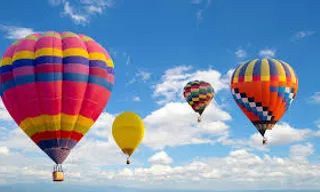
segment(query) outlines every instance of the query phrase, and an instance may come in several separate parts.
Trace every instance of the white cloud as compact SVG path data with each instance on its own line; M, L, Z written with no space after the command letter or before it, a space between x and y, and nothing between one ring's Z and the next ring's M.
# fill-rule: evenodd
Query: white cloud
M112 0L82 0L78 2L72 2L73 4L71 5L70 1L64 0L49 0L49 3L53 6L63 5L64 7L62 14L67 16L70 17L73 22L78 25L80 24L85 25L89 23L90 21L90 17L94 15L101 14L105 11L106 8L109 8L114 6L114 1Z
M136 96L132 98L132 101L137 102L141 101L140 97Z
M61 4L65 3L66 0L49 0L49 3L53 6L57 6Z
M85 7L87 8L85 8L89 14L94 14L98 13L99 14L103 13L103 8L94 6L92 5L88 6Z
M181 164L177 159L172 166L173 160L165 151L160 151L147 160L152 165L148 168L135 159L129 168L115 168L114 165L124 165L126 159L112 139L111 126L115 116L104 112L87 134L72 151L70 155L64 164L65 177L68 182L73 184L88 183L92 185L102 185L122 186L125 181L127 187L145 187L145 183L148 182L148 187L153 187L161 189L168 185L186 189L209 189L213 187L217 189L235 189L240 190L259 188L319 188L320 166L318 162L309 162L308 158L314 151L312 144L308 143L291 146L289 157L282 157L270 156L266 154L258 155L245 149L240 149L232 151L225 157L198 158L190 162ZM213 102L205 112L201 124L197 124L195 115L187 103L170 103L148 115L144 120L146 128L146 135L143 141L148 147L161 149L163 145L170 146L205 142L211 142L213 137L219 137L228 135L228 126L223 122L232 118L229 114L221 110L217 104ZM4 129L9 136L4 140L0 141L0 150L0 177L2 183L23 182L41 182L51 180L51 174L53 162L42 152L32 142L27 136L23 135L21 130L17 129L12 130ZM287 133L295 140L301 141L308 135L305 129L295 130L285 124L275 128ZM279 138L272 138L279 143ZM296 135L302 133L302 138ZM30 153L37 154L30 157Z
M17 27L19 26L2 25L0 23L0 30L6 32L5 38L10 39L20 39L25 37L29 35L37 32L35 31L31 28Z
M129 54L127 57L126 65L129 65L131 60Z
M162 152L159 152L155 154L148 159L148 162L152 164L160 164L167 165L172 163L173 161L173 159L167 155L168 154L164 151L160 151Z
M316 122L315 120L315 125L318 126L316 127L320 129L320 120L317 120ZM315 132L314 134L315 135L313 136L320 137L320 130L319 130Z
M314 153L314 149L312 144L308 142L308 143L304 144L306 145L299 144L291 146L290 151L290 156L293 157L299 158L300 157L304 158L309 156L313 154Z
M240 149L235 151L231 151L228 156L222 157L202 158L183 165L172 166L166 165L153 165L148 168L138 168L130 169L126 168L119 172L114 178L120 177L127 180L133 180L136 182L146 182L161 189L163 185L179 186L179 188L200 190L203 189L210 189L214 186L215 190L225 190L234 189L239 190L252 189L282 189L319 188L320 186L317 180L320 179L320 163L312 163L305 159L270 156L266 154L259 156L244 149ZM311 153L306 153L303 155L308 155Z
M320 105L320 92L317 92L313 94L310 99L311 99L311 101L315 103L319 103Z
M288 123L282 122L283 123L279 123L270 131L269 129L264 136L268 137L269 143L271 145L280 145L287 144L295 142L302 141L306 139L310 136L311 136L313 131L311 129L303 128L295 128L289 125ZM258 139L258 133L255 134L255 139ZM259 143L261 143L260 140ZM261 136L260 139L261 141Z
M239 58L243 58L247 57L247 52L245 50L240 48L241 49L238 49L235 53L236 57Z
M211 84L216 92L220 91L220 90L229 88L229 84L232 74L232 70L228 71L227 75L223 75L218 71L212 69L206 70L191 70L194 69L190 66L180 66L166 70L164 75L162 77L162 82L154 86L154 91L153 96L162 98L156 102L159 104L163 104L167 103L171 101L180 100L184 100L183 95L183 89L186 84L190 81L196 79L205 81Z
M259 55L259 56L264 57L268 57L266 58L270 57L274 57L276 53L276 50L274 49L263 49L265 50L260 50Z
M135 77L130 80L126 85L129 85L134 83L138 81L139 80L143 81L145 84L151 77L151 73L145 71L139 70L138 71L135 75Z
M198 116L187 103L169 103L145 117L144 120L146 131L145 137L143 143L149 147L155 149L162 149L166 146L178 146L190 144L213 143L214 139L226 135L230 128L223 122L231 119L231 115L224 111L213 101L206 109L203 114L201 123L197 123L197 118Z
M212 2L211 0L191 0L191 4L199 6L202 6L203 8L198 9L196 13L196 20L197 24L199 24L203 21L204 17L203 16L203 12L208 8L209 8ZM204 4L205 2L205 6Z
M320 120L317 120L315 123L318 128L320 129Z
M140 78L142 78L140 79L144 81L144 82L150 79L151 75L151 73L139 70L137 74L135 75Z
M205 10L201 9L197 11L196 14L196 20L199 25L203 20L203 11Z
M9 151L8 147L4 146L0 146L0 156L5 155L9 155Z
M291 126L287 123L283 122L276 124L274 128L271 130L267 130L265 134L265 136L268 140L268 145L262 145L262 137L259 133L255 133L251 135L249 139L237 139L229 138L228 135L224 137L222 137L217 141L225 145L229 145L237 147L244 147L246 146L257 150L268 151L268 147L270 146L277 145L284 145L292 143L299 142L303 141L312 136L314 136L314 132L310 129L304 128L296 128ZM252 131L256 131L255 127L252 124Z
M70 17L75 24L87 24L89 22L87 17L86 15L81 13L77 13L74 11L74 7L72 7L68 1L66 3L65 1L64 7L64 11L61 13L64 15L66 15Z
M300 31L298 32L290 39L295 40L299 40L309 36L312 36L313 35L317 32L313 31Z

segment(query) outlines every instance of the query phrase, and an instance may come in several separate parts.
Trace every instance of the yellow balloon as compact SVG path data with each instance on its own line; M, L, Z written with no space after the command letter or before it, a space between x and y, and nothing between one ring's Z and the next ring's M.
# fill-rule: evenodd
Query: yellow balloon
M132 112L123 112L123 113L117 116L114 121L112 127L112 131L113 137L115 141L124 154L127 154L128 156L127 164L130 164L129 158L133 153L136 149L142 140L144 136L144 124L141 118L136 114Z

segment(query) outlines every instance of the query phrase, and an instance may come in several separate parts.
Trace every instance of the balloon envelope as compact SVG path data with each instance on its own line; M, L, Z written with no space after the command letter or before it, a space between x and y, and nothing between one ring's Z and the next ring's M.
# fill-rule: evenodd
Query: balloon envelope
M201 115L207 106L209 105L213 98L215 93L214 92L214 88L208 83L204 81L195 80L189 82L185 85L183 94L185 99L188 103L193 109L193 110Z
M263 137L267 129L272 129L276 123L280 120L283 115L288 109L295 98L298 90L298 79L292 67L284 61L272 59L255 59L240 65L233 73L231 81L231 89L233 97L237 104L258 130Z
M1 96L5 106L12 117L24 132L57 164L61 164L67 157L71 150L87 132L96 120L105 107L110 96L114 82L114 67L113 62L108 53L104 48L88 36L75 34L70 32L47 32L42 34L38 33L30 35L13 43L4 53L0 64L1 86Z
M113 123L112 127L112 131L113 137L119 148L121 148L122 152L128 155L129 156L133 155L132 154L136 149L142 140L144 136L144 124L141 118L136 114L132 112L123 112L123 113L116 117Z

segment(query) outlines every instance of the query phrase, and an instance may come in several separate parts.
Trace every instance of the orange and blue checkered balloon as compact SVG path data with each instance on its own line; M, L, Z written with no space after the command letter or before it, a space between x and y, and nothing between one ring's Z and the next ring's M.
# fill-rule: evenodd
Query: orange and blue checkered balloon
M233 97L237 104L254 125L263 137L267 129L271 130L289 108L296 96L298 89L298 79L294 71L290 65L283 61L280 60L266 59L255 59L241 64L233 73L231 81L231 89Z
M99 44L88 36L75 34L71 32L46 32L40 33L32 34L13 43L5 52L2 57L0 64L0 75L1 97L6 108L12 117L19 126L37 145L42 150L57 164L61 164L65 160L72 149L88 131L97 119L107 104L111 94L114 81L114 67L113 62L107 51Z
M201 116L206 107L207 107L212 100L214 96L214 88L208 83L204 81L195 80L189 82L185 85L183 94L185 99L188 103L193 109L196 112Z

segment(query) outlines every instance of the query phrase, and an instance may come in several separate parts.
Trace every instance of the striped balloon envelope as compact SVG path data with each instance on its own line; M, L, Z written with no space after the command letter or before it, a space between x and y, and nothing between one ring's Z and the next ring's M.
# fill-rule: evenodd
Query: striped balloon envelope
M12 117L19 126L55 163L60 164L65 160L72 149L87 132L97 119L107 104L110 97L114 81L114 67L113 62L108 53L104 48L88 36L75 34L71 32L46 32L32 34L13 43L4 53L0 64L1 86L1 97L6 108Z
M204 81L196 80L187 83L184 88L183 94L185 99L192 108L193 110L199 114L198 122L200 122L200 118L202 114L208 105L209 105L213 98L215 93L213 87L208 83Z
M298 79L294 71L290 65L283 61L274 59L265 58L263 59L255 59L241 64L233 73L231 81L231 89L233 97L237 104L243 112L250 120L263 137L267 129L271 130L289 108L296 96L298 89ZM266 138L264 138L263 143L266 144Z

